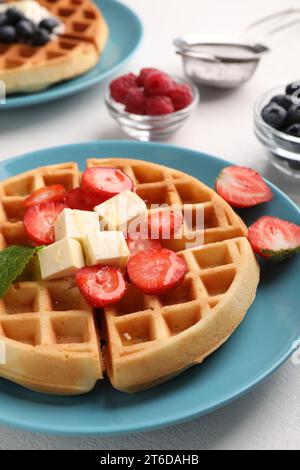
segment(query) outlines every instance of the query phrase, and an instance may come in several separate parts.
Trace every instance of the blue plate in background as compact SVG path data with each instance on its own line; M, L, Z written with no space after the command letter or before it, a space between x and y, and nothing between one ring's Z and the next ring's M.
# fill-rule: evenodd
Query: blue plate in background
M133 11L123 4L115 0L93 0L100 8L108 24L110 32L109 39L103 54L98 63L91 71L77 78L60 83L38 93L13 95L7 97L5 104L0 104L0 110L15 108L43 103L76 93L99 82L115 73L131 56L135 52L141 41L143 34L143 27L140 20Z
M222 347L199 366L195 366L178 377L153 389L132 395L114 390L108 381L99 382L93 392L80 397L56 397L36 393L4 380L0 380L0 422L33 431L62 434L93 434L112 435L152 429L200 416L232 401L250 390L267 377L292 354L294 342L300 338L300 291L299 286L300 256L278 265L262 264L262 276L256 300L239 328ZM198 152L162 144L119 141L98 142L64 146L31 153L0 163L0 179L34 168L36 164L47 165L72 160L77 161L83 169L86 157L126 157L142 159L166 165L189 173L211 186L220 171L229 162ZM261 215L274 215L300 224L300 210L279 190L270 184L274 193L273 202L240 213L248 225Z

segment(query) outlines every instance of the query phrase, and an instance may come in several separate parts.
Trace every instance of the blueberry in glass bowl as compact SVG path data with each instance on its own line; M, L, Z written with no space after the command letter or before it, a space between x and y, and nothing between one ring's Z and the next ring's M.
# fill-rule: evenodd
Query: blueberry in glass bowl
M300 80L281 87L274 88L260 96L255 104L254 111L254 130L258 139L267 150L273 165L286 174L300 178Z

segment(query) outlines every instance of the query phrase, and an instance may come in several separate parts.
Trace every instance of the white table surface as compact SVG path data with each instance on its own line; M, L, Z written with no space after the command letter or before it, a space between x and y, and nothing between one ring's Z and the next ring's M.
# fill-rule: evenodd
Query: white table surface
M91 437L78 438L55 436L43 436L0 426L0 449L214 449L300 449L300 368L288 362L268 380L254 391L236 402L212 414L190 422L156 431L113 438ZM252 114L253 104L258 95L269 88L299 78L299 45L300 25L288 31L283 32L269 42L275 49L265 57L253 79L242 88L229 92L204 91L201 104L183 129L170 139L170 143L195 149L220 156L239 164L248 165L257 169L286 192L300 205L300 184L282 175L268 163L265 153L252 132ZM127 0L127 4L137 11L145 24L145 37L141 48L124 70L138 70L143 66L156 66L175 74L182 74L181 64L172 47L172 39L178 35L189 32L232 33L239 30L257 17L291 6L299 5L299 1L279 0L248 0L242 2L238 0ZM120 139L124 138L114 122L107 114L103 101L103 92L108 83L103 83L77 95L46 105L0 113L0 160L33 150L56 145L92 140Z

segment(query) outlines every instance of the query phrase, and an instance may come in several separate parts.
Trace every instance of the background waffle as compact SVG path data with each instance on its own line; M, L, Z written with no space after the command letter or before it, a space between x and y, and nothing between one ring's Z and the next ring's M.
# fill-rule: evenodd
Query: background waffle
M0 79L6 83L6 93L29 92L36 91L46 88L55 83L72 78L86 72L96 65L107 41L108 33L108 27L100 11L90 0L40 0L39 2L60 19L65 25L65 33L43 46L38 47L22 44L0 44Z
M108 166L120 168L134 180L137 193L149 204L179 204L182 209L194 210L198 206L202 206L205 214L205 225L202 231L204 246L186 249L184 240L163 240L166 246L180 252L187 262L189 271L182 285L159 296L144 295L129 283L127 292L119 303L98 313L101 323L101 334L105 365L113 387L130 392L146 388L168 379L190 366L201 361L224 342L241 321L254 298L259 277L259 269L251 247L246 238L247 228L226 202L212 190L194 178L184 173L151 163L128 159L88 159L87 167ZM97 379L102 377L102 362L99 342L92 311L86 304L70 278L65 280L18 283L13 286L0 304L0 339L7 343L9 361L7 366L0 366L0 375L28 387L50 393L65 394L82 393L91 389ZM63 184L67 190L80 185L80 174L76 163L66 163L36 169L0 182L0 248L15 244L27 243L22 222L24 211L22 202L26 196L36 189L53 184ZM188 233L191 227L186 227Z
M48 9L52 14L60 19L64 23L65 27L64 37L68 37L72 39L89 42L96 46L100 54L103 51L107 37L107 25L98 7L90 0L38 0L40 4Z

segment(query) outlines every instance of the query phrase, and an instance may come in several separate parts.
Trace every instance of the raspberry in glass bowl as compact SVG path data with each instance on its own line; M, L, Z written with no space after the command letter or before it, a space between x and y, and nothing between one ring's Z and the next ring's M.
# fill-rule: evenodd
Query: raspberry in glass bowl
M132 138L145 141L152 140L160 140L168 137L182 126L199 100L199 93L196 87L186 80L171 76L160 70L152 68L143 68L138 75L130 73L117 78L111 82L105 98L106 105L110 114L118 123L123 131Z

